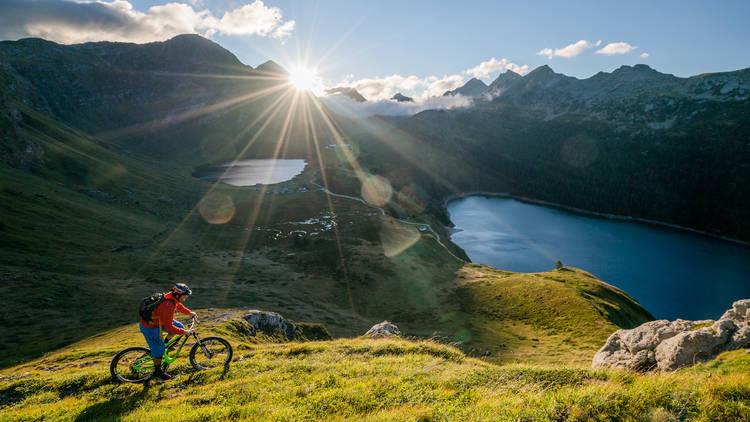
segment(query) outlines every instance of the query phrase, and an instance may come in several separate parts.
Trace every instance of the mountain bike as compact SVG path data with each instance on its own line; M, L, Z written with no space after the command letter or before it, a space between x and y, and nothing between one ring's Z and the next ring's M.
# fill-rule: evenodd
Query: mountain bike
M144 383L151 379L156 368L152 359L149 348L144 347L131 347L121 351L115 355L110 364L110 371L113 379L119 382ZM228 341L220 337L208 337L201 339L195 331L192 335L197 342L191 347L189 354L189 361L196 370L203 370L223 366L228 366L231 361L233 353L232 347ZM175 336L167 343L161 366L165 369L178 358L190 335L182 334ZM193 317L192 322L188 330L192 330L197 322L197 318Z

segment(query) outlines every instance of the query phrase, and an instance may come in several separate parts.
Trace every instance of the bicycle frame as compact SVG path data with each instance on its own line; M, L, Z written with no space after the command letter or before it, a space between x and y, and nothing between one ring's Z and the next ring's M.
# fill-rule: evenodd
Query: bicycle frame
M172 338L169 342L165 344L165 351L163 356L161 366L166 367L179 358L180 353L187 341L189 336L184 334L180 334ZM133 365L133 368L137 370L154 370L154 364L153 359L150 355L137 360ZM180 341L182 341L178 348L174 351L171 357L168 352L170 347ZM196 318L193 318L191 326L188 330L192 330L196 322ZM196 333L192 334L199 343L200 340ZM203 345L204 352L208 355L210 354Z

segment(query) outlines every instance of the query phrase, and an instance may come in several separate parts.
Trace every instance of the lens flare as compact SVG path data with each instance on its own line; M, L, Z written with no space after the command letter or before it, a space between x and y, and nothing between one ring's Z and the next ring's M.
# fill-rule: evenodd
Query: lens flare
M359 158L360 152L359 146L355 143L345 140L342 141L346 142L340 145L334 143L330 144L327 148L331 148L335 151L337 159L341 162L351 163Z
M566 139L561 148L561 156L564 162L570 166L576 168L581 168L589 166L597 160L599 151L596 140L590 136L584 135L579 135Z
M413 226L403 225L389 219L381 224L380 238L383 251L385 256L391 258L395 257L407 250L417 243L421 237L419 231Z
M380 207L385 206L390 199L393 192L393 188L388 180L381 176L375 175L364 175L361 179L362 181L361 196L367 203Z
M211 193L202 199L199 208L200 213L204 220L210 224L224 224L232 220L235 214L235 207L234 202L230 196L218 193Z
M425 204L414 191L413 187L407 186L401 189L397 195L396 199L398 204L406 211L413 214L420 214L425 210L426 206Z

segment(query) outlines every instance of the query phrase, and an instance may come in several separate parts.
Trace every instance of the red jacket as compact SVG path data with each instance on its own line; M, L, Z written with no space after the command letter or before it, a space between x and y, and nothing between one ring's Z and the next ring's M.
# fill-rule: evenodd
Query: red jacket
M152 313L152 319L155 324L150 324L143 319L139 322L148 328L155 328L161 325L162 329L172 334L183 334L185 330L174 325L173 321L175 309L176 310L184 314L190 315L191 311L183 305L174 297L172 292L165 294L163 302L158 305L156 309Z

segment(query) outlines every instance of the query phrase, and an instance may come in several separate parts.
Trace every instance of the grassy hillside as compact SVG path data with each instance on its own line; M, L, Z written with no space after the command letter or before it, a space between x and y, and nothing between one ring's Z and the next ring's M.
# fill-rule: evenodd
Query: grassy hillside
M467 330L457 335L476 354L490 351L490 361L501 362L590 365L591 359L610 334L619 328L632 328L654 318L625 293L582 270L567 267L545 273L527 274L508 272L477 264L467 264L457 274L458 295L461 299L461 314L467 319Z
M428 341L344 339L301 343L247 342L247 338L231 337L237 356L229 369L195 372L185 360L174 367L175 380L166 384L120 385L110 382L107 363L117 349L143 342L134 324L101 334L21 366L0 371L0 413L5 421L59 420L66 421L123 420L307 420L426 421L453 420L475 421L558 420L714 420L741 421L750 418L750 355L742 351L726 353L714 361L663 375L640 375L611 370L594 370L563 365L510 364L501 366L468 356L453 347ZM199 329L203 336L215 331L227 337L226 323L239 313L227 310L199 313L206 322Z

